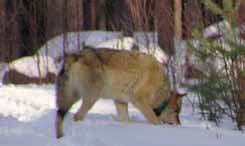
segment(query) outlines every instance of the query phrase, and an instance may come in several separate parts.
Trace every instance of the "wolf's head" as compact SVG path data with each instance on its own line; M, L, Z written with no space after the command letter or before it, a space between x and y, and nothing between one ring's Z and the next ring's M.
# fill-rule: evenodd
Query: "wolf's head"
M154 109L155 114L158 116L163 123L174 124L179 125L180 123L179 116L180 110L181 112L182 97L188 94L185 93L185 94L176 93L172 92L170 98L162 103L159 107Z

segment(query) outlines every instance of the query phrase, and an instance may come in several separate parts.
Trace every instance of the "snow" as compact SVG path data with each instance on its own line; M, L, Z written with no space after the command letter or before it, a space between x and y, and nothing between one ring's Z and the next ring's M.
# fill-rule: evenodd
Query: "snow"
M41 113L43 113L51 108L55 108L54 98L50 97L54 97L53 86L42 86L40 87L35 85L17 86L11 85L7 85L9 86L2 86L0 89L0 111L4 112L0 112L0 116L7 117L11 117L16 118L20 121L28 121L32 119L36 116L41 116Z
M84 45L86 46L90 46L96 48L107 48L121 50L132 50L135 45L139 48L139 52L140 51L154 55L161 62L166 62L167 58L167 56L160 48L157 44L157 34L155 33L150 32L146 33L140 32L135 32L132 37L123 37L121 33L119 32L97 31L85 31L81 32L70 32L65 35L60 35L50 40L44 45L39 49L38 54L41 56L49 56L52 58L56 59L63 56L63 51L65 47L65 53L74 53L79 51L82 50ZM152 51L156 49L156 52Z
M50 40L44 45L40 48L38 54L42 55L40 56L45 56L47 55L53 58L55 58L59 57L63 55L63 50L65 47L65 51L69 53L73 53L79 51L77 50L82 50L83 46L84 45L89 46L93 46L99 43L116 38L118 38L120 37L120 33L116 32L94 31L83 31L83 32L76 33L78 32L70 32L64 35L60 35Z
M154 41L150 39L152 38L146 38L142 33L140 37L140 34L137 34L136 39L129 37L118 38L102 42L95 45L93 46L98 49L102 48L106 48L120 50L132 50L134 49L147 54L150 54L155 57L158 61L162 63L166 63L168 59L168 57L165 53L156 42L152 42ZM149 39L149 43L147 44L142 42L147 41L147 39ZM136 47L138 48L133 48ZM151 37L150 35L149 37Z
M18 59L14 61L9 64L9 69L12 69L24 74L25 75L31 77L42 77L42 78L46 77L49 72L56 74L57 74L58 70L55 62L54 59L48 56L29 56L25 57Z
M203 32L203 36L205 37L209 37L222 36L228 33L229 29L231 29L231 28L230 24L226 21L221 21L219 22L218 22L209 26L210 27L205 28L205 30Z
M183 108L180 117L182 124L181 126L161 125L156 126L148 123L140 112L130 104L129 109L130 116L132 120L130 123L121 123L116 120L116 111L112 100L99 100L89 112L84 121L76 122L73 121L73 115L81 103L81 101L74 106L66 117L64 123L64 128L65 136L58 140L55 137L54 129L55 113L55 98L54 85L5 85L0 88L0 146L74 146L133 146L137 145L144 146L163 146L161 145L176 146L190 145L197 146L215 146L219 145L224 146L243 146L245 142L245 134L235 130L233 130L234 126L232 123L226 122L227 126L217 127L210 122L199 120L198 111L192 110L189 100L196 99L190 94L184 98Z
M107 48L119 50L131 50L135 42L133 38L129 37L124 37L122 38L118 38L105 41L99 43L95 45L94 46L94 47L99 48Z

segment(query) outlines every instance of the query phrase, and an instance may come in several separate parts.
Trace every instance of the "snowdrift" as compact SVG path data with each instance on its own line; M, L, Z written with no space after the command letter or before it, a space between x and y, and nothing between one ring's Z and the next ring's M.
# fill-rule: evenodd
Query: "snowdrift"
M7 65L9 66L8 67L3 74L2 83L5 84L25 84L34 83L38 84L43 83L54 83L56 76L57 72L57 68L53 58L46 56L27 56L29 57L24 57L16 60Z

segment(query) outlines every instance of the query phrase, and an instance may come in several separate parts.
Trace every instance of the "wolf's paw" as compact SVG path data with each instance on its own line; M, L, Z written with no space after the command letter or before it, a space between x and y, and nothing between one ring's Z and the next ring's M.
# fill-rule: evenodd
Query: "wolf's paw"
M77 114L75 114L74 117L74 121L79 121L83 120L83 117Z
M64 135L65 134L61 131L60 131L56 133L56 138L59 139L63 137Z

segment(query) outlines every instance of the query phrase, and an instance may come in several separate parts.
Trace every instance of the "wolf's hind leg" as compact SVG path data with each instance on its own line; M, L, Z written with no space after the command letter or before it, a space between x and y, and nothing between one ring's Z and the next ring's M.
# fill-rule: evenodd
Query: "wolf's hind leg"
M115 100L114 102L116 107L119 118L120 121L124 122L128 122L129 120L128 105L128 103L126 103L120 102Z
M83 98L82 104L81 106L75 115L74 118L75 121L83 120L86 115L88 112L98 99L94 98Z

